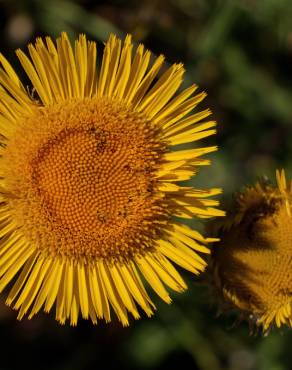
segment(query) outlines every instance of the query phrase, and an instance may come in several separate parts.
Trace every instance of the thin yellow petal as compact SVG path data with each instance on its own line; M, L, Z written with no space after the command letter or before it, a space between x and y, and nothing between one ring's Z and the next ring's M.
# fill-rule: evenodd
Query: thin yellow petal
M63 266L63 262L61 261L56 260L55 262L54 260L54 265L51 271L51 275L48 282L48 288L46 292L47 293L45 305L45 311L48 312L52 309L51 308L55 301L57 296L60 284L60 282L62 274Z
M76 269L78 280L78 290L80 306L81 311L83 318L87 319L89 313L88 298L87 294L88 288L86 281L85 272L85 268L83 264L79 263L78 262Z
M33 65L28 58L19 48L16 52L17 55L23 68L31 81L44 105L49 105L50 103L50 97L44 87L40 79L37 74L35 69Z
M171 298L170 298L168 293L164 287L161 281L156 273L146 260L142 257L143 258L136 257L136 262L141 272L144 276L152 288L159 296L162 299L167 303L170 304L171 302Z
M190 261L188 257L183 251L176 248L170 243L164 240L159 240L159 246L160 244L159 250L161 253L174 262L185 269L195 274L198 274L198 269L201 269L201 264L199 264L194 260L195 261Z
M118 268L124 280L124 281L132 295L138 304L141 306L148 316L151 316L153 312L150 307L148 303L148 302L152 303L147 294L145 298L145 293L144 289L141 288L141 284L137 281L135 276L127 266L123 265L119 266L118 264Z
M209 147L194 149L189 149L176 151L170 152L165 154L164 157L166 161L178 161L182 160L193 159L203 155L217 150L219 148L216 146L211 146L213 147Z
M99 269L102 282L104 286L105 291L118 317L124 326L128 326L129 323L128 320L126 311L117 294L113 283L111 279L110 273L106 265L101 261L99 261L98 264Z
M128 310L132 313L136 320L137 319L141 316L138 313L137 309L134 302L129 294L128 290L124 283L120 274L116 266L115 267L114 265L109 267L109 269L111 273L113 281L114 282L117 289L119 295L123 303Z
M164 268L153 258L149 256L145 257L144 257L155 272L163 282L167 285L173 290L179 292L181 292L185 289L174 279L173 279L172 275Z
M0 292L5 288L8 283L10 283L10 282L22 267L28 259L35 251L35 250L27 245L25 250L19 255L15 258L14 257L12 262L10 259L8 267L9 268L5 267L5 273L2 277L1 275L0 284Z
M70 313L71 306L73 294L73 271L74 273L73 263L70 261L66 261L65 267L64 286L67 288L65 289L64 290L65 300L65 304L66 316L69 317Z

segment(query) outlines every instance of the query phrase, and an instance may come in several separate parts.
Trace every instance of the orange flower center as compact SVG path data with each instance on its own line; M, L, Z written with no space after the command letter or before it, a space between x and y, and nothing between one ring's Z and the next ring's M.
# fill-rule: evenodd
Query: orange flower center
M46 108L46 112L38 111L30 119L31 129L28 136L22 132L8 148L7 160L12 164L14 174L8 177L14 179L10 187L11 193L19 195L11 200L18 211L19 222L26 225L25 230L29 230L28 237L39 248L54 255L59 254L75 258L123 258L152 248L155 240L160 235L159 226L165 220L167 212L161 198L157 196L155 174L163 152L163 147L158 138L158 131L151 127L151 123L139 115L120 105L114 106L113 102L94 100Z

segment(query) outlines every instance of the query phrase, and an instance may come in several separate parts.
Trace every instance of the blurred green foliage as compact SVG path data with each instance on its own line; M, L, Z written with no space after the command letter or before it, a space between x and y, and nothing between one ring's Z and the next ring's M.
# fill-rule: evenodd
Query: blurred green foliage
M200 88L208 92L208 97L202 107L211 107L214 117L218 122L218 136L209 140L220 145L220 151L213 157L213 166L204 169L194 180L195 186L222 187L226 197L263 174L273 178L276 167L285 167L288 175L292 176L292 142L290 138L292 131L292 92L291 88L292 32L292 0L158 0L130 1L118 0L101 1L87 0L72 1L54 0L0 0L1 51L19 68L13 53L15 48L25 48L27 43L40 35L58 36L61 31L67 31L72 38L81 32L102 43L112 31L120 36L131 33L136 42L142 42L156 54L162 53L166 55L168 62L183 61L187 70L185 85L196 82ZM174 368L208 370L292 370L291 342L292 334L288 329L274 331L267 337L250 335L246 322L232 328L235 316L215 317L217 307L209 304L207 289L185 273L190 289L183 295L173 295L174 302L170 307L157 301L158 309L154 318L141 320L124 329L117 323L95 327L86 322L80 322L77 328L61 327L54 321L52 316L43 315L31 321L16 322L14 313L1 302L0 307L0 335L2 347L0 369L17 369L21 366L40 369L68 370L103 369L165 369Z

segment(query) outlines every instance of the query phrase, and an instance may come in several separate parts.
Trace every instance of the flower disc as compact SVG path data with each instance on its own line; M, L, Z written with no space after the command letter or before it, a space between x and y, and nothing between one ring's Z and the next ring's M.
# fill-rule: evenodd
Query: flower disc
M172 302L164 285L179 293L187 288L172 262L196 274L204 270L206 263L198 253L210 253L206 243L211 242L183 223L183 218L221 216L222 212L213 207L219 203L207 197L220 193L219 189L201 190L181 185L180 181L188 180L195 174L197 166L210 164L200 156L218 149L212 146L173 151L175 145L193 142L214 134L215 121L202 121L211 114L209 110L190 113L205 96L204 92L193 96L196 89L194 85L174 96L183 79L184 70L182 64L175 64L159 75L164 59L161 55L150 64L151 54L141 44L134 51L130 35L123 42L112 35L105 45L100 70L96 69L96 45L81 35L73 48L64 32L54 43L49 37L28 46L30 58L18 49L17 55L34 88L34 95L30 95L7 60L0 54L0 127L1 138L0 181L1 196L0 221L0 291L10 284L11 288L6 302L19 311L19 320L29 311L29 319L43 308L47 313L56 305L56 319L62 324L69 318L72 325L76 325L79 314L96 324L98 317L111 322L112 309L124 326L128 324L128 312L139 319L138 305L150 316L155 308L141 281L142 275L157 294L167 303Z
M89 263L93 258L122 259L133 257L135 254L153 250L153 242L160 236L159 229L168 218L168 213L162 198L158 193L154 174L158 167L162 157L164 145L159 140L159 134L141 114L133 112L118 104L114 104L106 99L83 99L60 104L35 111L19 126L27 128L25 136L22 129L16 131L6 151L3 162L12 198L10 202L13 206L14 218L21 227L27 238L33 242L39 250L49 255L71 258L75 260L82 259Z

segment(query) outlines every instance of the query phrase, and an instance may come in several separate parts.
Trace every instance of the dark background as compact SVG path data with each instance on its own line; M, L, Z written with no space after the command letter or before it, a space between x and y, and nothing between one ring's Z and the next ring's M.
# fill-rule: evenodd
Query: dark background
M62 30L67 31L72 39L81 32L102 44L111 31L123 37L127 33L132 33L135 41L142 42L156 54L164 53L169 63L182 61L187 68L186 85L195 82L209 94L201 108L210 106L218 123L218 136L208 141L220 145L220 151L213 156L213 166L204 169L193 181L193 186L222 187L226 198L234 191L264 175L273 178L276 167L286 168L288 176L292 175L292 121L291 63L292 59L292 0L209 0L161 0L125 1L121 0L99 1L26 0L18 1L0 0L0 50L22 74L13 51L19 47L25 49L27 43L42 35L58 36ZM249 336L248 323L233 326L236 317L232 315L216 318L216 306L212 306L205 286L188 274L184 274L191 288L184 294L178 295L172 294L175 302L169 307L154 297L158 307L157 313L153 319L144 318L125 329L116 322L108 325L101 323L97 327L81 320L77 327L61 326L54 321L53 315L41 314L30 322L26 318L21 322L16 321L16 314L4 304L5 293L1 293L0 310L0 369L16 369L23 368L45 370L141 369L228 370L292 370L291 333L288 329L275 330L268 336Z

